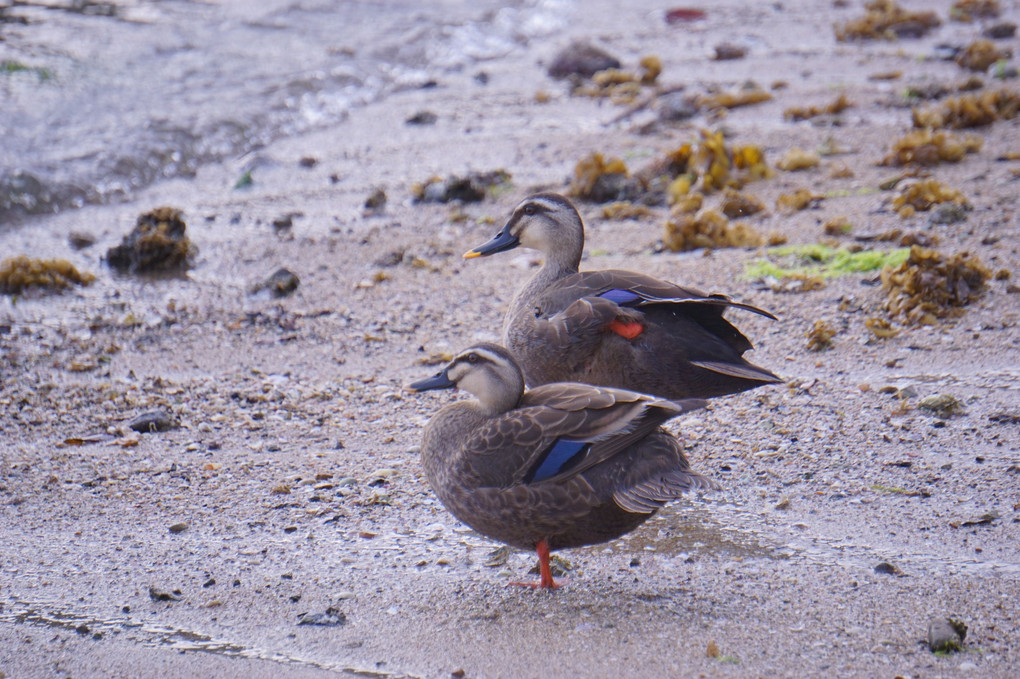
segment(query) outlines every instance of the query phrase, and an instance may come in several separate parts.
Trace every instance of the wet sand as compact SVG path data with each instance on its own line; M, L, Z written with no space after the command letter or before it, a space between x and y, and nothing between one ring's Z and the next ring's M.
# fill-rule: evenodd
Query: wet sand
M651 110L614 123L623 108L569 95L542 68L570 35L530 49L525 59L486 63L487 85L468 72L452 73L435 88L398 93L330 130L277 142L260 151L249 190L232 189L246 161L202 168L195 179L164 182L125 204L84 208L2 230L0 252L66 257L99 277L93 285L59 295L4 299L0 315L12 328L0 335L0 524L0 671L9 676L607 676L1014 676L1020 661L1020 512L1018 295L998 280L962 316L878 342L864 325L885 299L872 274L844 275L807 294L776 294L741 276L756 250L655 254L667 209L633 222L603 219L598 205L579 205L589 231L584 268L632 268L769 308L780 321L729 313L757 347L748 358L779 373L788 383L722 399L673 424L697 469L720 482L723 490L678 503L623 540L561 554L570 564L569 585L551 594L507 586L533 566L534 556L520 553L489 567L493 544L462 527L438 504L422 477L417 448L423 423L454 394L405 394L401 385L438 369L422 360L497 336L504 309L534 260L524 251L464 262L460 253L490 237L520 198L537 189L563 190L576 161L591 150L622 156L634 167L697 136L700 127L726 127L735 143L761 144L772 164L792 147L815 148L830 136L849 151L813 169L748 185L771 209L747 221L799 244L819 241L823 221L846 214L859 232L919 230L938 235L940 252L971 251L994 270L1019 271L1015 161L996 161L1003 152L1020 150L1017 119L974 130L986 140L980 153L932 169L933 177L966 193L975 207L963 223L929 227L926 214L904 221L888 205L892 194L872 189L897 171L875 165L910 125L910 109L891 105L907 83L963 81L968 75L952 62L921 60L939 42L969 43L980 27L954 23L921 40L834 45L830 24L861 13L823 3L784 3L784 9L721 7L693 28L667 27L655 7L618 27L602 3L569 34L596 37L630 67L649 52L664 59L663 86L788 82L770 103L734 110L722 120L649 127ZM164 203L183 209L200 256L187 276L153 279L114 275L99 261L143 212ZM410 186L429 177L497 169L513 173L510 191L462 208L413 203ZM933 655L924 641L930 619L960 617L969 626L965 653ZM827 104L841 90L854 102L837 127L783 122L789 106ZM156 406L172 410L182 428L134 437L117 431L132 416ZM247 290L282 265L299 274L299 290L280 301L250 295ZM827 196L817 208L786 215L773 208L779 195L802 185ZM921 398L943 392L958 398L966 413L943 420L917 406ZM749 39L751 56L732 62L709 61L712 45L736 37ZM839 329L830 351L809 352L805 334L821 318ZM376 186L390 196L383 214L364 217L361 205ZM346 618L337 626L299 625L302 616L332 609ZM66 245L70 231L90 231L98 243L79 252ZM403 124L423 108L439 115L434 127ZM78 446L64 440L109 432L113 440ZM850 166L853 178L830 178L830 163ZM904 74L892 83L867 77L895 70ZM299 212L282 234L271 222ZM156 601L150 587L179 599ZM908 389L905 402L884 388ZM399 249L403 263L384 264Z

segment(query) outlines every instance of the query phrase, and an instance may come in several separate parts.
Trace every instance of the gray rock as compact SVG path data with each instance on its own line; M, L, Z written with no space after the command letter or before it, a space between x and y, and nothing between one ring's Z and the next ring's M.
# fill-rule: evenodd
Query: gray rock
M133 430L142 433L150 433L166 431L178 428L180 424L171 413L163 410L152 410L140 414L134 418L128 423L128 427Z
M929 623L928 632L928 643L932 652L956 652L962 650L968 629L966 624L959 620L951 618L935 618Z

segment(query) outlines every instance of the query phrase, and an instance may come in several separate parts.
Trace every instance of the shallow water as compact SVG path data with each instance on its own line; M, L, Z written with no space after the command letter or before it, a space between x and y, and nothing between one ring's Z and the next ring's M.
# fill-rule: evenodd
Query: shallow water
M243 155L274 140L336 124L353 110L401 89L426 86L450 72L480 69L481 63L521 51L530 39L563 28L575 8L574 0L526 0L509 3L481 0L475 2L390 0L383 1L269 0L259 3L231 0L145 2L138 0L96 3L85 0L62 0L44 5L33 2L0 2L0 221L0 225L26 214L42 214L84 204L129 199L133 192L163 178L192 176L201 165Z

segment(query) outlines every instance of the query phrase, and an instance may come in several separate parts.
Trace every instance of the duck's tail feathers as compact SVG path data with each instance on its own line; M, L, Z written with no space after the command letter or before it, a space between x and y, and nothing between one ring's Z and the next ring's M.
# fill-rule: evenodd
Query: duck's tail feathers
M697 490L715 490L721 488L716 482L698 473L688 470L676 470L660 477L647 480L633 486L615 492L613 498L617 505L628 512L649 514L659 509L668 502L679 498L689 492Z
M717 373L740 379L764 383L780 383L785 381L768 370L749 363L742 364L726 362L702 361L692 361L692 365Z

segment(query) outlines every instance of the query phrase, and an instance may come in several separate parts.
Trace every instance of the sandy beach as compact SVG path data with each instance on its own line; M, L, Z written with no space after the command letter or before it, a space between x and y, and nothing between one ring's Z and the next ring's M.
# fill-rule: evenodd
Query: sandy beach
M0 295L0 677L331 676L412 677L1015 677L1020 663L1020 303L1019 118L953 132L980 136L980 150L921 170L962 193L973 208L956 223L933 223L927 211L903 218L891 204L900 191L878 188L908 168L878 164L912 125L904 91L940 83L950 89L976 75L937 55L942 44L967 46L991 21L949 22L949 2L934 3L943 24L922 37L837 43L832 26L863 14L862 5L798 0L776 4L717 3L695 22L668 24L661 4L642 1L629 11L600 0L572 13L569 25L506 56L447 71L431 86L399 89L328 127L275 140L245 156L199 166L193 176L160 181L121 200L0 225L0 256L64 257L97 280L56 294ZM727 143L760 146L771 168L791 149L840 148L809 170L783 171L743 187L768 207L743 222L796 246L822 242L888 251L900 245L869 237L895 230L926 235L940 254L972 253L993 273L983 292L957 315L922 326L891 319L899 334L882 340L867 327L868 318L888 317L878 270L826 278L819 289L783 293L746 274L748 264L769 256L765 248L662 249L669 206L655 205L637 219L607 219L600 204L577 201L588 232L583 268L636 270L769 309L778 322L735 310L726 314L756 345L747 358L778 373L786 383L723 398L670 424L697 469L723 489L676 503L621 541L562 553L570 584L552 593L509 586L536 564L532 553L492 554L498 546L462 526L439 504L422 475L418 450L423 425L442 405L465 394L407 394L404 384L436 372L444 357L476 341L496 341L507 304L538 261L528 250L467 261L460 255L492 236L523 197L537 190L568 191L576 163L592 151L620 158L634 171L701 135L702 130L725 130ZM663 74L630 105L578 95L545 72L556 53L575 39L590 40L634 70L646 54L660 57ZM153 277L113 272L102 260L144 213L164 204L181 210L197 254L186 273ZM736 91L751 79L773 96L769 101L674 122L660 120L654 93ZM512 179L478 203L418 203L413 188L430 177L508 171ZM962 652L934 654L927 644L929 622L949 617L968 625ZM825 106L842 92L853 105L839 114L794 123L783 114L790 107ZM282 266L301 279L294 294L279 298L250 290ZM155 408L171 415L178 427L139 435L126 423ZM819 195L810 208L791 212L776 208L779 197L800 187ZM820 319L835 329L830 348L813 352L806 335ZM742 59L714 60L713 48L726 41L748 48ZM987 90L1016 90L1018 81L979 74ZM832 237L822 224L846 216L853 230ZM388 195L384 208L366 211L365 200L378 188ZM958 405L940 412L921 403L942 394ZM1017 3L1004 1L999 23L1020 20ZM431 126L405 123L422 110L436 114ZM95 244L75 250L71 233L89 233ZM1017 54L1017 38L995 41Z

